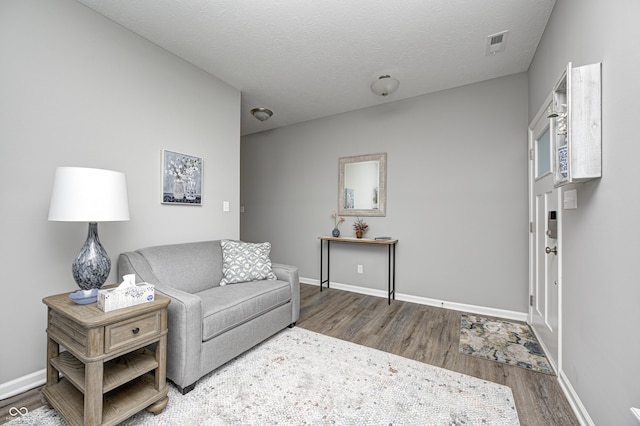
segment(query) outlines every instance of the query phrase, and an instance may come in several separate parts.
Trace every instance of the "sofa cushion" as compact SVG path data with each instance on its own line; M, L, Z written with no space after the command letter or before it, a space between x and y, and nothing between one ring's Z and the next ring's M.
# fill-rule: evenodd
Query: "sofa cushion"
M220 282L220 285L261 280L276 280L276 277L272 270L271 261L269 257L271 248L271 244L267 242L263 243L247 243L239 241L229 240L221 240L222 256L222 270L223 276Z
M213 338L241 324L249 321L277 307L285 304L291 300L291 284L285 281L270 281L262 280L233 285L220 286L203 291L196 294L201 298L203 317L203 342Z
M157 278L165 285L191 293L195 293L209 288L218 286L222 277L222 257L220 241L207 241L190 243L166 245L145 248L137 250L146 260Z

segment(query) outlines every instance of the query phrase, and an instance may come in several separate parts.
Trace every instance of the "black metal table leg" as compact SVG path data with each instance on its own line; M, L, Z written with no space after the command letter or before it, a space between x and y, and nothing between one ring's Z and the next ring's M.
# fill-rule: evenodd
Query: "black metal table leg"
M396 279L396 244L391 245L393 246L393 300L395 300L395 292L396 288L395 283Z
M388 303L390 306L391 300L391 245L389 245L388 252Z
M326 281L328 289L330 286L330 242L331 241L327 240L327 279L323 281L323 247L322 240L320 240L320 290L322 293L323 285Z
M320 290L322 293L323 279L323 240L320 240Z

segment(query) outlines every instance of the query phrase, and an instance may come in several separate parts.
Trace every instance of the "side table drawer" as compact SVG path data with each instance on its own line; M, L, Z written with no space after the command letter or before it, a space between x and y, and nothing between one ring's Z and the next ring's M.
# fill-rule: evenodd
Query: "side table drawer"
M135 342L156 336L160 334L161 320L160 311L141 317L116 323L105 327L105 353L116 351L124 347L135 344Z

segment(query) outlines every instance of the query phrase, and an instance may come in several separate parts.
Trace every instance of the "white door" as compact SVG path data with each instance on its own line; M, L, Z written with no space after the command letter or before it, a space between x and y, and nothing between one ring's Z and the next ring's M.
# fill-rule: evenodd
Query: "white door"
M547 111L550 104L546 104L533 122L529 130L529 145L530 159L529 163L530 213L530 294L529 321L552 364L557 370L560 350L559 345L559 308L560 284L559 280L561 216L559 198L561 191L553 186L553 162L550 122Z

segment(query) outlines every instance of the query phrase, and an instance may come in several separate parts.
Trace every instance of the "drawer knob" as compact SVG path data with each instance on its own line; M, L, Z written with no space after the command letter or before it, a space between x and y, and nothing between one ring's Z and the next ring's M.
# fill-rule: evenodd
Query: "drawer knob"
M139 327L135 327L137 328L132 329L133 334L137 334L140 330Z

